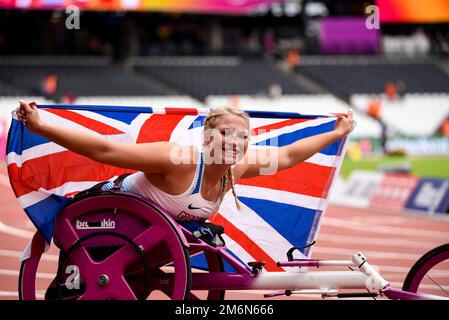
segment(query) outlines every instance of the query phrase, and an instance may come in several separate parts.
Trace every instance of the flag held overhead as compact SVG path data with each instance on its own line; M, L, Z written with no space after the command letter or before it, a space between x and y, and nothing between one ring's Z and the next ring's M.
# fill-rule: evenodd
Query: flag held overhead
M285 253L292 247L303 246L316 240L322 218L327 207L330 189L340 169L346 148L347 138L342 138L296 166L272 174L237 180L236 191L242 207L237 209L232 195L227 194L218 211L210 220L225 227L226 247L241 261L266 261L265 269L269 271L284 270L275 263L285 259ZM46 242L50 244L54 231L54 221L59 212L75 194L105 180L112 180L124 173L132 173L133 171L100 163L75 153L33 133L13 114L7 145L7 166L12 188L19 202ZM156 108L143 106L38 105L39 115L43 121L57 123L61 126L81 130L116 141L131 143L138 143L158 141L168 141L182 145L194 145L201 149L204 117L209 113L208 109ZM288 145L300 139L333 130L337 115L305 115L289 112L249 111L251 133L250 148L275 148ZM301 254L310 258L312 248L305 248ZM202 263L193 261L193 265Z

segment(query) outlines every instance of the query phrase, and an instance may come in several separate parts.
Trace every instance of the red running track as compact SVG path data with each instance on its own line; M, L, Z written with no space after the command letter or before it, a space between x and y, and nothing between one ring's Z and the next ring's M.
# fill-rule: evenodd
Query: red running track
M319 234L317 243L314 247L312 257L319 259L327 259L350 260L353 254L359 251L363 252L371 264L378 266L380 274L394 286L401 287L407 273L416 260L429 250L443 243L449 243L449 219L417 215L366 211L334 206L330 206L323 220ZM17 299L17 282L20 264L19 260L23 250L34 232L35 228L20 207L10 187L4 162L0 162L0 205L2 209L0 213L0 299ZM57 258L57 251L53 246L42 261L38 276L38 285L41 296L45 288L44 283L49 282L50 273L54 271ZM228 291L225 299L263 299L263 292L257 291ZM281 296L272 299L321 299L321 297L307 295L289 297Z

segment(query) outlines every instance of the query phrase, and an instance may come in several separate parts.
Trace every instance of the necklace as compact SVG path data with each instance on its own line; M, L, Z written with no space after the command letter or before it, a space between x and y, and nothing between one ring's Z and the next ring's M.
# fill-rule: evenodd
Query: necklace
M218 185L222 186L223 182L224 176L222 176L217 184L216 184L210 188L208 186L206 177L204 177L203 181L205 184L206 189L205 193L207 196L210 195L213 190L215 190L217 185ZM221 186L220 188L220 193L221 191Z
M205 184L207 188L206 193L206 194L210 194L212 191L216 189L216 186L220 184L221 186L223 178L224 177L221 177L218 183L213 186L210 188L209 189L208 184L205 178L204 181L205 182L206 182Z

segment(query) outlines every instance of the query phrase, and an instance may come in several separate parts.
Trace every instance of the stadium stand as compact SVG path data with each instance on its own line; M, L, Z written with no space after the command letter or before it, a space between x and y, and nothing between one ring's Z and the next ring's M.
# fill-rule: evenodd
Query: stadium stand
M264 59L256 59L233 57L201 57L195 58L167 57L162 59L152 58L141 58L135 60L136 71L156 79L182 92L188 93L198 99L203 100L209 95L261 94L264 94L272 83L278 83L282 88L284 94L309 94L313 93L299 84L286 74L278 69L271 63Z
M173 107L174 108L205 108L204 104L197 100L196 100L189 96L102 96L90 97L84 96L82 97L78 97L76 102L79 104L106 105L135 106L141 106L157 108Z
M224 57L133 57L124 65L117 65L105 57L20 57L0 57L0 105L2 117L9 118L9 114L16 106L18 97L43 103L65 102L60 98L67 92L73 92L77 104L130 105L160 107L200 107L237 106L247 110L265 110L292 111L307 114L316 114L334 112L346 112L350 105L355 109L358 126L353 133L355 138L380 137L382 129L379 122L369 117L367 108L371 101L381 100L380 119L387 125L390 133L408 136L429 136L435 134L443 119L449 115L449 94L431 92L449 92L449 75L429 58L368 57L304 56L296 72L327 90L330 94L318 94L295 79L295 75L284 71L269 60L260 58ZM389 100L384 94L386 81L404 81L407 90L402 100ZM57 93L52 97L44 96L41 86L43 80L51 72L58 76ZM277 83L283 91L279 98L269 97L269 86Z
M419 93L407 93L403 99L390 101L383 96L369 95L351 95L351 103L355 108L361 112L366 112L369 105L370 101L377 100L381 102L380 117L396 134L406 136L430 136L436 134L443 119L449 115L449 94L441 93L429 93L425 94Z
M60 58L53 61L28 58L10 59L0 59L0 95L42 95L41 82L49 74L55 74L58 80L56 96L60 96L69 91L78 96L101 96L108 95L117 96L126 95L131 96L166 95L178 93L166 87L155 80L135 73L129 67L110 64L107 59L73 58L66 57L64 60Z
M144 96L189 95L202 100L209 94L264 94L272 83L278 83L285 94L306 94L311 92L303 87L268 61L263 59L243 59L236 57L179 57L135 58L131 60L127 67L113 64L106 59L86 57L47 59L21 58L0 58L0 95L37 95L42 94L40 85L43 79L49 74L55 74L58 78L57 96L61 96L67 91L73 92L77 96Z
M436 63L431 59L426 57L414 58L403 57L369 56L333 56L307 57L301 58L301 64L296 70L296 72L303 74L338 96L348 99L351 94L362 93L383 93L388 82L396 83L400 81L404 83L407 92L422 93L428 93L449 92L449 75Z

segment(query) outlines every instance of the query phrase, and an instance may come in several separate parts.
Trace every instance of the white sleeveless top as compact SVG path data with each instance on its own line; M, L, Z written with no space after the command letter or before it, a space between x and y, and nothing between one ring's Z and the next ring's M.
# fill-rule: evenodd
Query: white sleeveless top
M205 220L212 215L217 208L218 198L216 202L208 201L201 196L201 187L204 170L204 157L202 152L199 152L199 159L194 178L190 186L184 193L177 195L172 195L161 190L155 186L148 180L143 172L137 172L127 177L123 182L123 189L154 201L161 206L177 220L182 221ZM221 188L225 187L222 184Z

